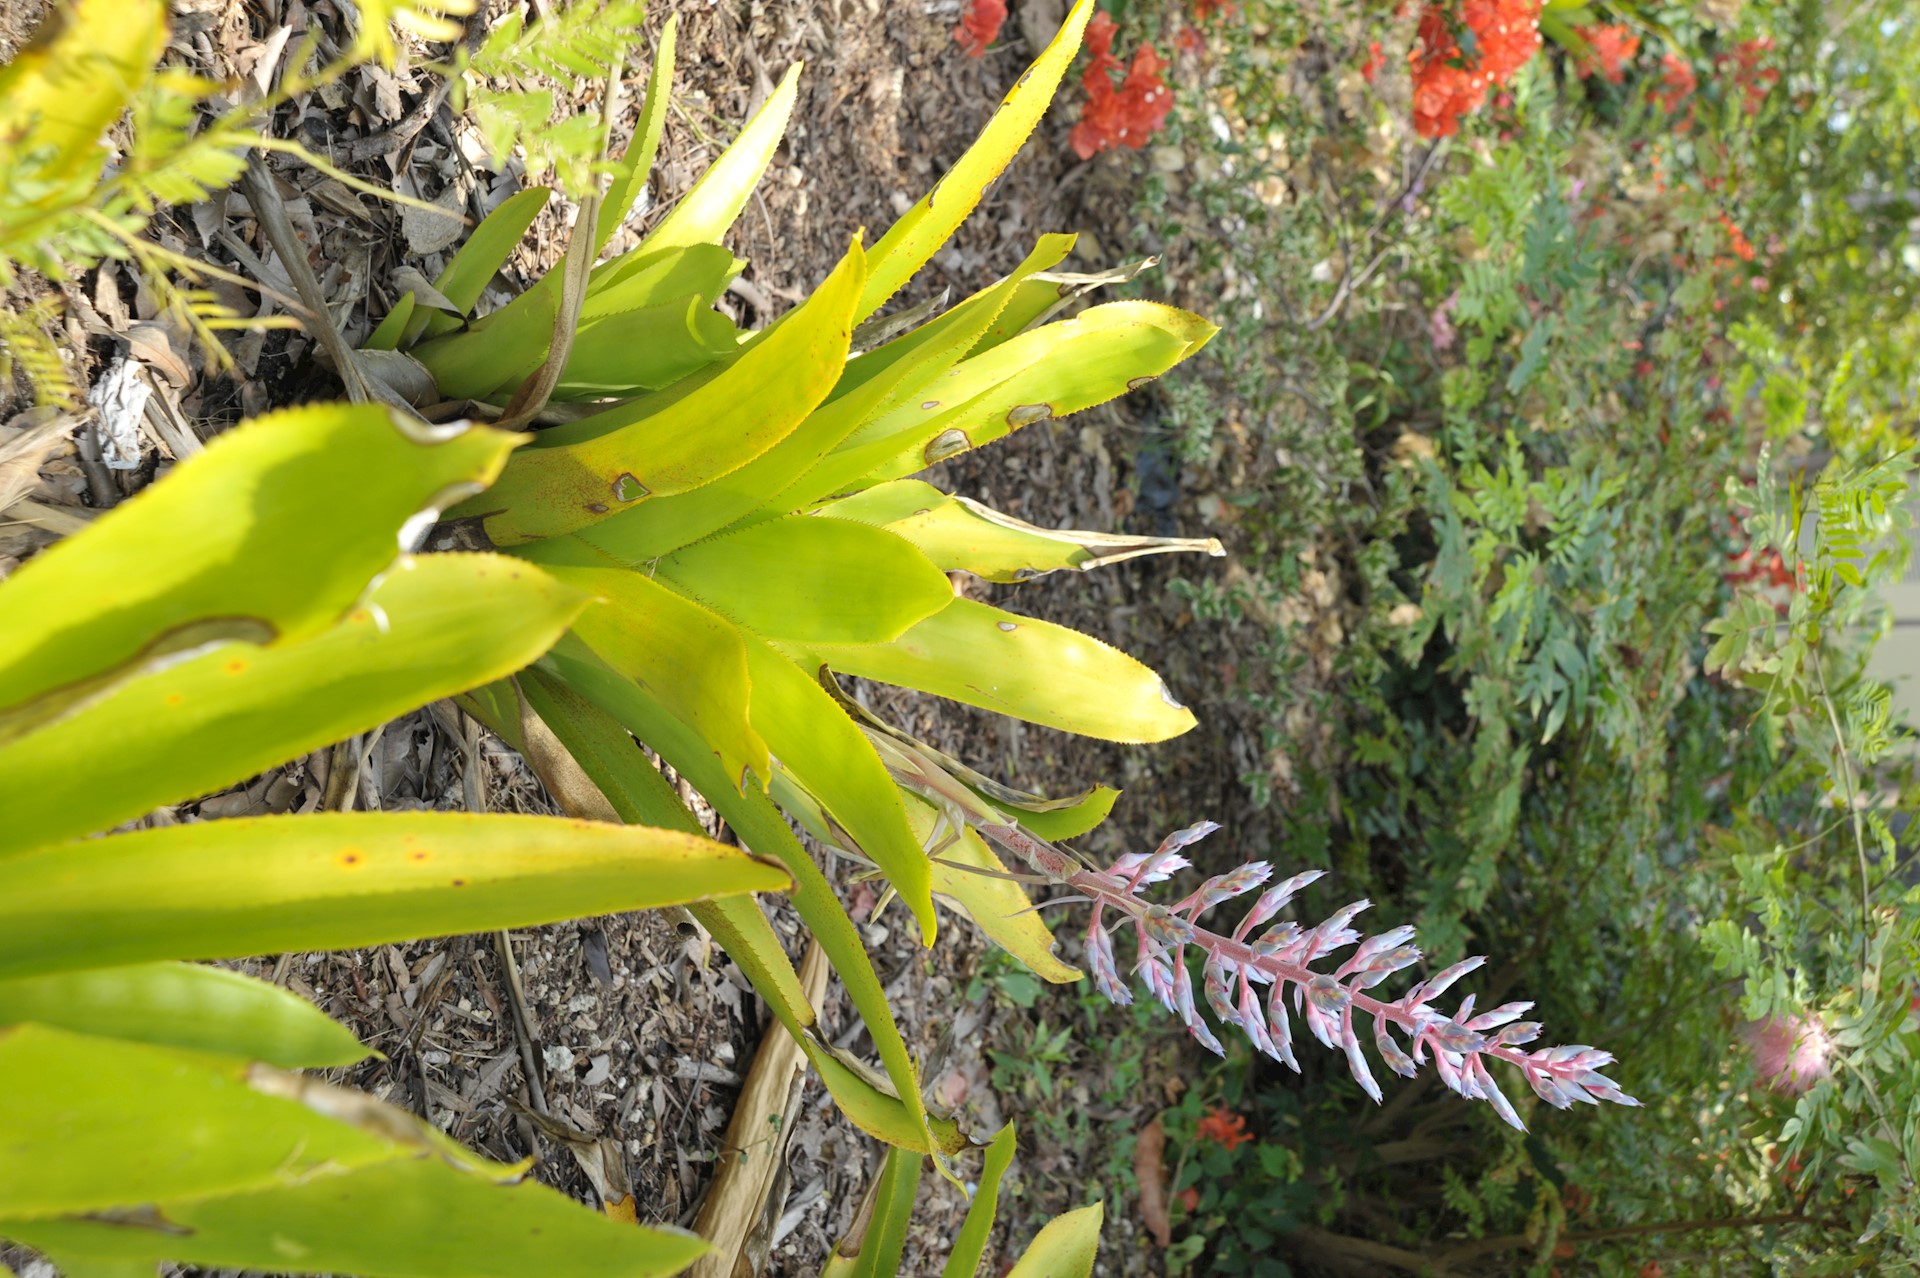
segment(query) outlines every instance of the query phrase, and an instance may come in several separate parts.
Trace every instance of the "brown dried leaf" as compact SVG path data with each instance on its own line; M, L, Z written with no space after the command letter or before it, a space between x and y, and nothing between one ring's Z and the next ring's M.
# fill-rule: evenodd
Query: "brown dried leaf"
M1164 1250L1171 1245L1171 1227L1167 1197L1167 1174L1164 1162L1166 1135L1161 1118L1157 1116L1138 1133L1133 1160L1133 1168L1140 1193L1139 1215L1158 1246Z

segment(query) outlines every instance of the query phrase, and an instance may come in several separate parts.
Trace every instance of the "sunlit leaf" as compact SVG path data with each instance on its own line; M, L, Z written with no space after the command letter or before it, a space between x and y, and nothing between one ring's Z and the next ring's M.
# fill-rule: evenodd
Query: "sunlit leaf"
M543 924L584 916L664 906L724 894L785 889L787 874L737 850L677 832L567 819L437 812L392 812L236 819L157 828L17 853L0 861L0 977L168 959L213 959L292 951L351 948L418 938Z
M34 1022L80 1033L198 1051L224 1053L288 1068L321 1068L354 1063L370 1054L352 1034L302 999L277 986L229 970L193 964L163 962L62 972L0 981L0 1025Z

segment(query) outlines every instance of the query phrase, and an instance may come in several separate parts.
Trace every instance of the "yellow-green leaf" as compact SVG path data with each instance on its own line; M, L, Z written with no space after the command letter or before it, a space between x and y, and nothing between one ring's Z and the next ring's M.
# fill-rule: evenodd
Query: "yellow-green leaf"
M691 1233L619 1223L510 1168L511 1178L478 1174L433 1158L415 1157L241 1194L161 1204L158 1213L170 1228L146 1228L114 1220L0 1221L0 1234L15 1235L52 1256L71 1275L89 1272L116 1278L119 1271L78 1269L77 1261L145 1266L124 1272L151 1275L157 1263L171 1260L205 1268L346 1273L392 1278L521 1278L533 1274L565 1275L569 1278L650 1278L679 1273L709 1247Z
M525 1167L496 1164L472 1155L406 1112L309 1078L229 1058L78 1035L36 1024L0 1030L0 1141L0 1234L43 1250L70 1273L122 1273L165 1260L286 1272L334 1271L408 1278L510 1278L537 1271L610 1278L676 1272L705 1248L698 1238L613 1223L525 1177Z
M734 849L676 832L568 819L438 812L395 812L252 818L159 828L37 849L0 859L0 975L12 976L167 959L216 959L288 951L351 948L417 938L544 924L590 915L666 906L725 894L786 889L786 873Z
M641 247L648 251L721 241L743 208L781 141L795 100L801 65L791 65L776 88L735 139L668 216L648 236Z
M321 631L348 610L423 524L421 515L491 481L517 437L492 430L429 426L379 406L320 405L292 409L253 420L218 438L161 482L30 561L0 586L0 741L57 718L135 673L216 641L286 642Z
M1225 549L1217 539L1184 539L1039 528L959 495L947 495L921 480L901 479L876 486L822 507L822 514L877 524L908 540L944 571L965 571L994 582L1019 583L1061 570L1087 571L1151 554L1189 551L1224 557Z
M831 479L833 487L812 486L822 497L904 476L1037 423L1055 420L1110 400L1163 373L1202 348L1218 328L1192 313L1151 302L1118 302L1092 308L1072 318L1023 333L986 352L967 359L927 385L925 401L905 406L858 429L821 464L820 477Z
M0 1218L22 1220L230 1192L324 1171L370 1165L408 1152L395 1135L326 1119L301 1104L248 1086L248 1061L78 1034L63 1029L30 1023L0 1029L0 1149Z
M984 1255L996 1214L1000 1184L1015 1152L1015 1126L1010 1120L996 1135L988 1146L978 1186L942 1273L942 1278L973 1278Z
M551 196L549 187L536 187L521 191L506 199L478 224L435 281L435 287L464 314L471 312L488 285L514 251Z
M277 986L225 969L186 963L162 962L56 973L0 981L0 1026L31 1022L102 1037L244 1057L289 1069L331 1067L354 1063L370 1054L351 1033L302 999Z
M784 439L823 400L837 378L849 346L852 307L864 276L864 256L857 242L809 300L710 377L689 386L690 378L665 392L585 418L566 432L545 431L541 446L519 452L491 491L460 508L460 514L486 516L486 531L497 545L513 545L586 527L633 503L697 487L740 468Z
M632 139L613 177L596 225L595 240L596 255L605 247L614 232L630 213L645 185L658 153L669 105L677 32L677 15L671 15L660 33L639 120Z
M1049 1222L1036 1237L1010 1271L1007 1278L1089 1278L1096 1258L1104 1207L1096 1203L1087 1207L1065 1213Z
M657 752L708 801L751 850L780 859L794 877L793 905L822 947L865 1023L894 1090L892 1098L882 1097L871 1081L801 1040L837 1100L859 1126L880 1139L914 1148L954 1153L968 1143L950 1122L930 1121L921 1102L918 1075L862 941L831 886L763 791L755 786L737 790L706 743L633 681L624 679L580 645L561 644L541 662L541 671L551 670L579 694L611 715ZM754 982L771 1004L780 989L800 989L788 963L784 980L779 977L775 940L762 966L772 979ZM811 1025L793 1006L794 1023Z
M892 643L860 646L813 645L809 650L836 671L908 687L1050 727L1107 740L1136 743L1165 740L1193 728L1196 718L1173 697L1160 676L1130 657L1090 637L1049 622L1012 614L971 600L957 599Z
M110 157L105 135L151 78L168 39L167 6L160 0L73 0L48 9L47 16L28 44L0 70L0 138L6 142L10 200L28 201L47 212L83 201L100 182L102 169ZM1 240L10 228L0 228Z
M702 602L760 636L803 643L876 643L895 639L914 624L940 610L954 597L946 576L906 540L868 524L833 518L793 515L758 523L692 544L658 562L657 579Z
M749 720L749 676L745 637L726 619L640 574L623 570L559 568L553 570L565 580L603 600L574 623L577 637L620 676L632 681L698 735L737 790L745 786L749 774L764 779L769 773L768 744Z
M371 351L391 351L398 348L411 321L416 307L416 296L411 290L402 295L364 344L363 349Z
M653 498L579 533L580 538L619 562L636 564L657 558L764 510L787 511L805 503L789 497L795 485L854 429L877 414L893 411L929 380L958 360L986 328L1010 291L1028 274L1057 262L1071 244L1071 236L1047 236L1014 275L913 332L849 362L828 399L780 443L739 470L682 494Z
M923 846L908 822L899 791L863 733L812 676L767 644L748 636L746 646L753 689L749 714L781 766L821 803L867 857L880 867L918 922L926 945L933 945L937 924L930 897L930 865Z
M1079 47L1082 33L1093 11L1093 0L1078 0L1052 42L1019 79L979 137L934 186L877 243L857 318L863 319L875 312L927 262L978 204L987 186L1007 168L1043 115Z
M403 561L354 611L329 629L299 640L266 646L228 644L164 669L132 679L78 713L0 748L0 853L106 828L167 803L193 798L440 698L513 672L548 648L586 604L586 597L520 560L490 555L432 555Z

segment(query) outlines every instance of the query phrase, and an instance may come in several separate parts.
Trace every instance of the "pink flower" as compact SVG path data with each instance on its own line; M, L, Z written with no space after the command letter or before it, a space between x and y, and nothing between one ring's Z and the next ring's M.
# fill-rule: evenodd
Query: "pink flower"
M1783 1018L1771 1017L1745 1025L1740 1032L1753 1056L1756 1069L1766 1086L1780 1095L1793 1096L1806 1092L1830 1073L1831 1042L1822 1024L1809 1014L1794 1014Z
M1458 294L1457 290L1430 313L1429 320L1430 340L1435 351L1444 352L1452 348L1457 338L1457 332L1450 320L1450 313L1457 304Z

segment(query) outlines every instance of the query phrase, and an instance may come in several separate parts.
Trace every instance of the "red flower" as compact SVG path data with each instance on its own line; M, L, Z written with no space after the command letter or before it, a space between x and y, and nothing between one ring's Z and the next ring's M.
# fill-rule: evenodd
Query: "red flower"
M1773 85L1780 79L1779 69L1762 65L1763 58L1773 50L1773 41L1762 38L1742 42L1729 53L1718 55L1715 59L1716 68L1724 70L1730 67L1734 87L1742 94L1744 111L1749 115L1757 113Z
M1086 28L1086 44L1091 56L1082 78L1087 97L1080 121L1070 133L1070 143L1082 160L1119 145L1139 150L1164 124L1173 104L1173 94L1161 76L1167 66L1150 43L1141 43L1118 86L1111 76L1124 66L1110 51L1117 27L1109 15L1100 10Z
M1650 90L1650 97L1665 113L1674 114L1697 89L1697 79L1691 66L1680 54L1668 53L1662 59L1663 74L1659 85Z
M1253 1142L1254 1136L1246 1130L1245 1116L1232 1113L1223 1105L1215 1105L1197 1126L1197 1133L1201 1138L1220 1144L1231 1152L1241 1144Z
M1756 255L1752 245L1737 224L1727 214L1719 214L1719 220L1728 235L1732 251L1743 261L1752 262Z
M1612 84L1623 82L1625 65L1639 52L1640 40L1627 26L1616 24L1602 24L1576 28L1576 33L1588 44L1588 52L1577 59L1576 72L1584 79L1597 72Z
M1193 0L1192 10L1195 21L1204 22L1215 16L1226 14L1232 14L1236 6L1233 0Z
M1491 87L1504 83L1528 61L1541 44L1538 28L1541 0L1462 0L1457 16L1438 3L1429 3L1422 12L1415 47L1408 56L1413 78L1415 131L1425 139L1450 136L1458 131L1458 119L1479 109Z
M972 6L954 32L954 39L963 46L968 57L981 57L989 46L997 40L1007 15L1005 0L973 0Z
M1365 81L1372 83L1384 62L1384 58L1379 41L1370 42L1367 57L1360 69L1360 73Z

